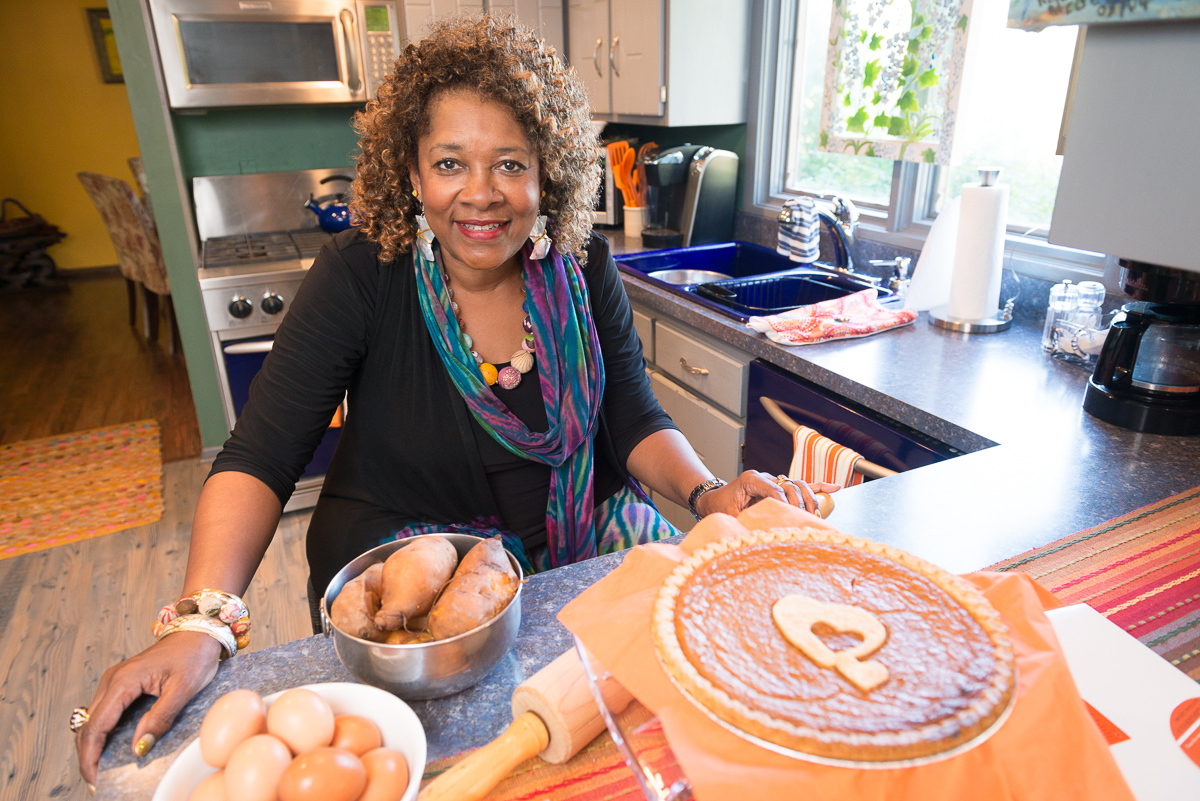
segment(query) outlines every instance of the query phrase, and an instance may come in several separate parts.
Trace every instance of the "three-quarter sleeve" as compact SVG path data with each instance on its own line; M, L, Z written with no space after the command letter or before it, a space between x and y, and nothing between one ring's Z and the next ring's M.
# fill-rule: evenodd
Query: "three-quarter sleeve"
M372 259L345 259L341 247L364 247L348 232L323 247L276 332L273 347L252 383L248 399L226 444L215 460L210 475L226 471L244 472L265 482L285 505L328 427L366 353L380 275Z
M638 444L656 431L676 428L653 394L647 374L642 343L634 325L632 310L606 239L594 234L588 248L588 261L584 267L605 368L604 414L620 469L626 470L629 456Z

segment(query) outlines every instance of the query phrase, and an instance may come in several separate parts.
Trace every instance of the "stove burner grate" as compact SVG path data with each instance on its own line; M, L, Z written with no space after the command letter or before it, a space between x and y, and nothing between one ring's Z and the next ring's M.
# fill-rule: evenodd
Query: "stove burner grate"
M318 229L290 232L284 231L280 232L249 234L213 238L205 241L203 260L205 267L236 267L287 261L315 255L330 236Z

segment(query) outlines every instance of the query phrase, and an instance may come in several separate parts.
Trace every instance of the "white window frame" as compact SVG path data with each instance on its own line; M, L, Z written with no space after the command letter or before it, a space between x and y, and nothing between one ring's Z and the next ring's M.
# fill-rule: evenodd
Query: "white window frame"
M744 212L775 220L785 201L802 193L785 190L787 147L790 133L797 18L807 0L755 0L752 10L747 141L747 168L744 175ZM862 239L919 251L923 246L931 225L936 174L933 165L895 161L888 207L860 206L860 222L857 234ZM1051 244L1043 235L1027 235L1017 226L1009 226L1005 250L1005 264L1019 274L1056 282L1066 279L1102 281L1110 291L1119 292L1117 258Z

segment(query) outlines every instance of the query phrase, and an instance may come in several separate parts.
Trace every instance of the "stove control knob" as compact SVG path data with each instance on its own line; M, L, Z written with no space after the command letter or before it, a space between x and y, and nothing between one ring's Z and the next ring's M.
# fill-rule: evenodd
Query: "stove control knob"
M242 296L238 295L233 298L228 307L229 314L238 319L243 319L251 315L253 311L253 304Z
M260 304L263 311L268 314L273 315L280 313L284 306L284 300L280 295L274 292L267 292L263 297Z

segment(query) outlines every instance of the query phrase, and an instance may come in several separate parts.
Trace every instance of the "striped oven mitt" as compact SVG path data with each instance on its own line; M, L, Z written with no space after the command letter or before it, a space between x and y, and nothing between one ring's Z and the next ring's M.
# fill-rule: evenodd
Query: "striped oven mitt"
M816 262L819 256L820 234L818 217L813 199L809 197L799 197L785 202L779 217L777 252L788 257L793 261L809 264Z
M863 475L854 470L855 465L863 458L860 454L822 435L815 430L802 425L793 431L794 455L787 477L810 483L820 482L836 484L844 487L863 483Z

